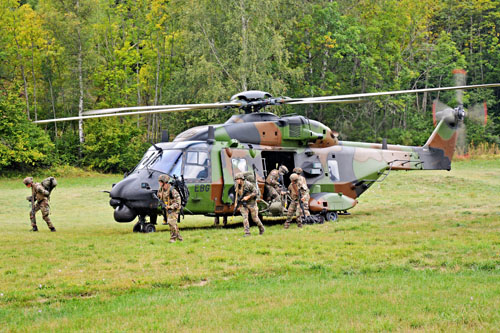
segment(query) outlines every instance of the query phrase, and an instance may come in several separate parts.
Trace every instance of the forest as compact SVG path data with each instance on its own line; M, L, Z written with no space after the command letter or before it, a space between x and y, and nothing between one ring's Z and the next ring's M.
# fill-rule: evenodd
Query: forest
M160 140L162 130L168 130L170 137L196 125L223 123L234 111L212 110L96 119L37 125L31 121L80 115L83 111L113 107L214 102L225 101L238 92L248 90L266 90L274 96L302 97L427 88L454 85L452 70L459 69L467 70L467 84L500 83L500 2L495 0L341 0L337 1L315 0L300 1L280 0L1 0L0 6L0 173L68 165L106 172L123 172L133 167L150 144ZM298 113L320 121L338 132L342 140L381 142L385 137L391 144L422 145L433 129L431 104L435 98L456 107L455 92L440 92L373 98L362 104L325 105L274 108L272 112L279 114ZM500 144L500 88L467 90L464 94L464 107L487 102L489 123L485 127L467 121L468 144Z

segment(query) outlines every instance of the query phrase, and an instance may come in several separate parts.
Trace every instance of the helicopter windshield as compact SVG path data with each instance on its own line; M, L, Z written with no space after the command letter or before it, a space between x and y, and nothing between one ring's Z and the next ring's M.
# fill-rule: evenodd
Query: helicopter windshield
M151 149L146 152L141 160L134 169L134 171L137 171L144 168L145 167L150 163L153 157L157 151L156 149Z
M174 176L174 175L179 176L181 175L182 157L182 150L163 150L163 154L158 154L158 156L151 161L147 166L148 167L157 171Z

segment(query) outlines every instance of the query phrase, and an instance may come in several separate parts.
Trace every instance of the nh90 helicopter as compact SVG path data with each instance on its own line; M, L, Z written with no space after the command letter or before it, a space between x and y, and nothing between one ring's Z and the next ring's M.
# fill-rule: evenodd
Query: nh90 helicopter
M462 89L498 87L500 83L488 84L344 95L302 98L275 97L264 91L245 91L232 96L228 103L167 105L121 108L86 111L82 117L61 118L37 121L39 123L116 116L208 109L232 108L242 110L244 114L235 114L223 124L208 125L191 128L181 133L171 142L162 142L154 144L147 150L138 165L110 190L110 204L114 210L114 218L118 223L131 222L138 218L133 231L154 232L158 214L158 202L155 196L158 186L158 175L165 174L184 179L190 194L185 209L187 213L214 216L217 224L221 216L226 224L228 216L233 215L235 174L241 172L252 173L261 192L265 198L265 180L268 173L279 165L284 165L291 171L295 167L302 167L311 194L309 205L311 214L321 216L321 220L335 221L339 213L344 214L358 203L357 198L376 182L384 179L391 170L450 170L458 132L466 114L461 101ZM425 144L420 147L373 143L339 141L336 133L322 123L299 115L280 116L262 111L267 106L327 103L357 103L362 99L377 96L439 91L457 90L458 107L452 108L440 103L436 115L439 122ZM260 207L262 216L282 216L287 214L270 209L265 201L261 199ZM288 177L284 177L284 187L289 184ZM458 71L457 76L465 74Z

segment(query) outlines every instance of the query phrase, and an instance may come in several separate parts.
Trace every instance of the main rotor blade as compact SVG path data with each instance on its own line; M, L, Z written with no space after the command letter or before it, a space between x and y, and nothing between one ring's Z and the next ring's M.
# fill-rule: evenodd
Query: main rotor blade
M303 101L294 99L294 101L289 102L286 100L283 101L283 104L291 105L312 104L346 104L363 103L367 102L366 100L356 99L335 100L313 100Z
M100 118L106 117L123 116L135 115L146 114L161 113L172 112L185 111L194 110L190 108L179 108L177 109L156 110L142 111L132 112L114 113L102 114L98 115L80 116L63 118L59 118L49 119L43 120L33 121L33 123L39 123L37 124L46 123L59 122L66 121L70 121L83 119Z
M430 88L407 90L393 91L370 93L351 94L345 95L324 96L318 97L300 98L301 101L306 101L315 100L313 101L332 100L347 99L358 98L371 97L404 94L415 93L452 90L461 89L488 88L495 87L500 87L500 83L494 83L490 84L485 84L462 86L444 87L434 88Z
M131 111L154 110L181 109L183 110L188 109L192 110L199 109L204 109L223 108L229 106L237 107L241 106L241 103L229 102L225 103L221 103L199 104L192 104L170 105L144 106L130 107L111 108L107 109L95 110L90 110L82 112L82 115L86 116L93 115L113 113L125 111Z

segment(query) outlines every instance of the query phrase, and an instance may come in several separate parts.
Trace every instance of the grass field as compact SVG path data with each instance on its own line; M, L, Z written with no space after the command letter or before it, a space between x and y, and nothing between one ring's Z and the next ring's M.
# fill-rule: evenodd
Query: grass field
M452 171L393 172L383 183L377 183L361 197L351 216L341 216L339 222L284 230L280 224L269 225L263 237L252 227L253 237L243 238L241 219L236 219L229 228L213 228L213 219L202 217L187 217L180 225L185 242L170 244L168 228L162 225L155 234L135 234L131 232L133 224L114 223L107 193L100 193L122 177L86 174L81 177L58 177L59 184L52 196L52 219L58 231L52 234L38 215L39 233L29 233L29 203L23 199L30 194L19 179L0 179L0 331L338 331L497 331L500 326L500 159L455 161Z

